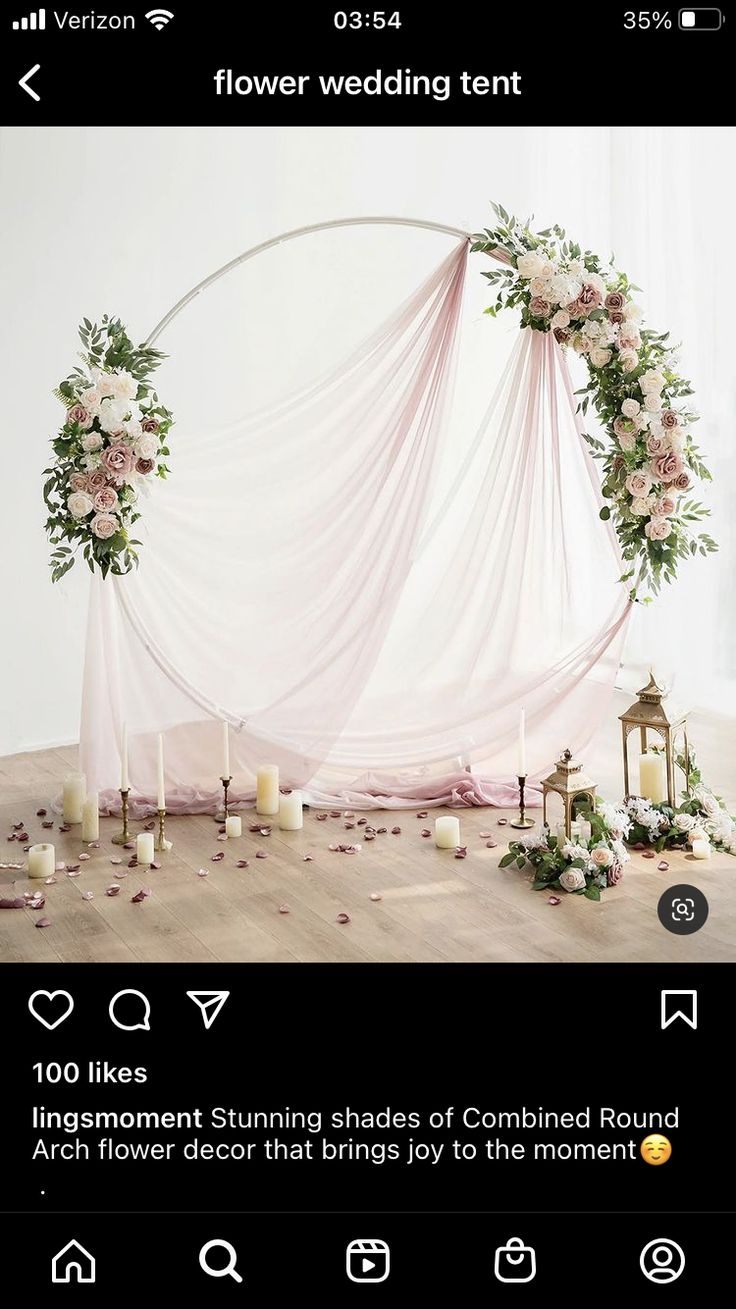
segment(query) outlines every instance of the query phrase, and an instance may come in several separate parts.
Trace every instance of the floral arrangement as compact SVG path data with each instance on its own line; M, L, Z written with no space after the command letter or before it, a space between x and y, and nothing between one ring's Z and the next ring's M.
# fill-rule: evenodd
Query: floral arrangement
M637 846L653 846L657 851L682 847L696 839L708 839L717 850L736 855L736 819L730 814L723 801L704 784L694 754L690 750L688 776L689 792L683 795L682 803L676 808L639 797L630 797L623 805L629 824L627 838L630 844ZM684 768L686 761L681 755L677 760L678 765Z
M509 843L509 852L501 858L499 867L503 868L515 863L520 870L529 864L534 872L532 887L536 890L562 890L570 894L578 894L599 902L602 889L616 885L622 880L624 865L631 859L623 841L629 830L629 820L625 813L610 806L592 811L589 815L591 838L578 838L562 842L545 827L539 833L529 834Z
M139 505L153 477L165 478L169 470L164 460L169 454L167 435L174 421L171 412L162 405L149 379L165 355L146 345L134 346L119 319L104 317L99 325L85 318L79 330L84 367L75 367L55 393L67 409L63 424L52 444L55 460L44 472L43 496L49 513L45 526L52 546L51 566L54 583L72 568L79 547L91 571L97 564L103 576L128 573L138 562L139 541L131 537L131 528L141 516Z
M691 405L692 386L680 372L677 352L667 344L669 333L660 335L642 325L643 312L632 294L641 290L613 266L569 239L559 225L536 233L495 204L498 225L474 237L472 249L500 258L506 266L483 274L497 290L496 302L485 311L494 317L502 307L520 309L522 327L553 333L558 343L586 359L590 381L575 394L582 396L577 409L585 416L591 402L608 435L608 444L585 434L593 455L603 462L602 519L613 521L628 568L619 581L629 583L631 599L636 601L640 587L656 593L663 582L673 582L681 559L698 554L705 555L719 548L708 534L694 529L710 512L689 494L695 478L710 480L710 474L693 439L692 427L699 417Z

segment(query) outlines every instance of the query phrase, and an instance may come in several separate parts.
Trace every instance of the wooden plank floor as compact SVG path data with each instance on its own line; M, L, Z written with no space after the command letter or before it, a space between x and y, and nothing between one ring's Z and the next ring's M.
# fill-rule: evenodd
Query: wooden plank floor
M37 929L38 911L0 910L0 960L4 962L409 961L718 961L734 959L736 940L736 858L722 854L702 863L685 854L667 855L669 871L657 871L657 862L635 855L620 887L608 891L599 906L575 896L552 908L543 893L532 892L523 873L498 867L511 831L497 822L505 811L481 808L458 811L469 856L461 861L419 835L442 810L431 810L428 819L418 819L415 811L370 814L372 824L390 829L353 856L329 851L329 843L360 839L360 829L346 832L341 818L317 823L315 811L306 813L304 831L263 837L246 832L252 813L243 813L244 837L221 844L212 818L199 816L167 819L167 833L175 843L159 870L127 869L129 853L110 843L120 820L101 819L100 844L74 880L59 872L55 886L27 880L23 872L0 869L0 895L5 897L31 889L44 891L49 928ZM65 834L43 831L35 810L49 806L65 772L76 766L73 747L0 759L0 861L23 860L22 849L5 837L22 818L32 842L52 838L60 861L75 862L84 849L78 827ZM656 915L656 902L666 886L683 880L701 886L711 905L707 925L692 937L677 937L662 929ZM105 890L119 872L126 873L119 896L107 898ZM130 901L143 884L152 890L141 905ZM482 831L491 831L498 847L488 850ZM335 921L342 911L351 915L347 926ZM235 867L241 857L250 860L247 870ZM255 859L257 849L266 849L267 859ZM222 862L210 862L216 852L225 852ZM123 854L122 869L109 862ZM390 834L393 825L401 825L401 835Z

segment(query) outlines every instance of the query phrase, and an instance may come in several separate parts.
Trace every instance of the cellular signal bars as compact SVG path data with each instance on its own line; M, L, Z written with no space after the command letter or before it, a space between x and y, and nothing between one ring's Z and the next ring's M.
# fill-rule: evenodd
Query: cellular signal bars
M36 12L32 12L29 16L13 21L12 26L13 30L44 30L46 26L46 10L43 8Z

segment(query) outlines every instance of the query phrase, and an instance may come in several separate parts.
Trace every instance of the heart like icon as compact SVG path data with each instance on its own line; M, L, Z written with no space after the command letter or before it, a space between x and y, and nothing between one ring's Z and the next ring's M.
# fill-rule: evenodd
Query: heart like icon
M49 1030L55 1029L69 1017L74 1007L74 1000L71 994L64 990L49 991L45 990L37 990L29 997L28 1006L32 1015ZM58 1011L60 999L67 1002L61 1013L51 1021L42 1015L37 1006L40 1000L50 1013Z

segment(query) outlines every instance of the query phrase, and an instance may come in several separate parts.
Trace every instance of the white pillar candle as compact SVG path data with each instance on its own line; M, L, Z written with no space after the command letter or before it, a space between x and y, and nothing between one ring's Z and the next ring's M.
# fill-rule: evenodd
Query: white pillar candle
M227 838L236 838L242 836L242 821L240 815L229 815L226 819L225 825L226 831Z
M710 842L706 839L695 839L692 843L692 853L694 858L699 859L709 859L711 851Z
M655 804L660 803L666 799L665 761L664 756L654 753L643 753L639 759L639 791L641 796L648 799Z
M526 759L525 736L525 709L521 707L519 721L518 756L517 776L526 777Z
M54 875L55 868L55 848L53 844L41 843L30 847L28 854L28 878L46 878Z
M122 729L121 760L121 774L120 787L121 791L129 791L128 757L128 738L127 723L124 723Z
M165 798L164 766L163 745L163 735L159 733L158 740L158 767L157 774L158 778L157 799L157 805L158 809L165 809L166 805Z
M136 840L136 855L139 863L152 863L154 860L154 837L152 832L145 831L138 833Z
M71 773L66 776L63 783L63 814L64 822L68 824L77 824L82 822L82 809L86 793L86 779L84 774L78 773Z
M458 818L453 816L441 816L435 819L435 846L440 849L454 849L460 845L460 822Z
M294 790L280 796L278 828L283 831L294 831L303 828L303 817L302 794L300 790Z
M87 842L97 841L99 837L99 799L97 791L92 791L86 797L82 809L82 841Z
M274 815L279 813L279 770L277 765L263 765L257 769L256 782L256 810L258 814L267 815Z
M231 777L230 768L229 741L229 731L227 722L223 721L222 725L223 751L222 769L221 778L226 779Z

